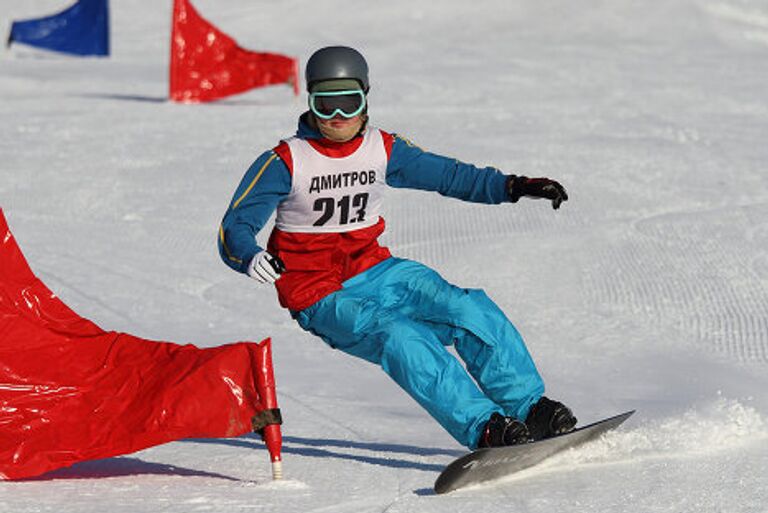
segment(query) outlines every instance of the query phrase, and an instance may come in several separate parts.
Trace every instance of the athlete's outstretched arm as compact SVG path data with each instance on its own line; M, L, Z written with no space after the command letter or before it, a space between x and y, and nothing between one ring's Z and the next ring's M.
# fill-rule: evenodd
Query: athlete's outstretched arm
M568 197L564 187L557 182L547 178L529 178L524 176L506 175L494 167L479 167L450 158L424 151L399 135L393 134L390 156L387 171L387 182L391 187L410 188L437 192L445 196L456 198L466 201L493 204L505 202L516 202L520 197L545 198L551 200L553 208L557 209Z

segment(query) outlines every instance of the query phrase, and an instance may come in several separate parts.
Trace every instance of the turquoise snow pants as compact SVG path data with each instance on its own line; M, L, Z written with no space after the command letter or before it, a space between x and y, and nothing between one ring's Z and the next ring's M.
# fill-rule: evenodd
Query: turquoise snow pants
M433 270L417 262L396 258L390 258L344 282L343 288L294 315L301 327L320 337L330 346L378 365L445 428L458 442L472 449L476 447L485 424L494 411L524 420L530 408L544 392L544 385L519 333L498 307L482 290L464 289L451 285ZM452 344L466 365L466 369L446 348Z

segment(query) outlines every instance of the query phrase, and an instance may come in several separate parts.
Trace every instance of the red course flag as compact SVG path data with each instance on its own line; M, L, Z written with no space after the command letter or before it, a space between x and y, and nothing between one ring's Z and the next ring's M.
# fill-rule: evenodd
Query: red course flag
M257 429L265 433L273 462L279 461L279 413L275 402L269 338L259 344L244 342L204 349L193 346L147 340L123 333L105 331L70 309L33 274L14 239L0 209L0 479L19 479L35 476L85 460L105 458L128 453L182 438L207 438L239 436Z
M200 16L189 0L175 0L174 5L171 50L170 79L170 99L179 102L193 103L210 101L246 91L252 88L285 83L292 85L295 94L299 94L298 59L278 54L249 51L242 48L231 38Z

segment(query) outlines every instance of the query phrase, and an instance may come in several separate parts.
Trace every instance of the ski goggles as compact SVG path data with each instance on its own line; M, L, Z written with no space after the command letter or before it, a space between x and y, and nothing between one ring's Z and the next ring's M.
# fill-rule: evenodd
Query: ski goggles
M361 90L344 90L342 91L332 91L314 92L309 95L309 105L312 112L318 117L325 120L331 119L337 115L341 116L348 119L358 115L366 108L366 100L365 93Z

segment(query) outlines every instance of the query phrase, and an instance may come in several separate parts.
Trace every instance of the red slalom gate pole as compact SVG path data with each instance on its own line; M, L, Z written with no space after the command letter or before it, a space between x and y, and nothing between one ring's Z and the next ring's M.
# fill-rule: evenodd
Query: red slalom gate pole
M281 453L282 437L280 425L281 418L276 397L276 387L271 352L271 339L268 338L258 345L257 356L258 369L257 376L257 385L263 399L265 408L269 419L262 432L272 462L273 480L279 480L283 478Z

